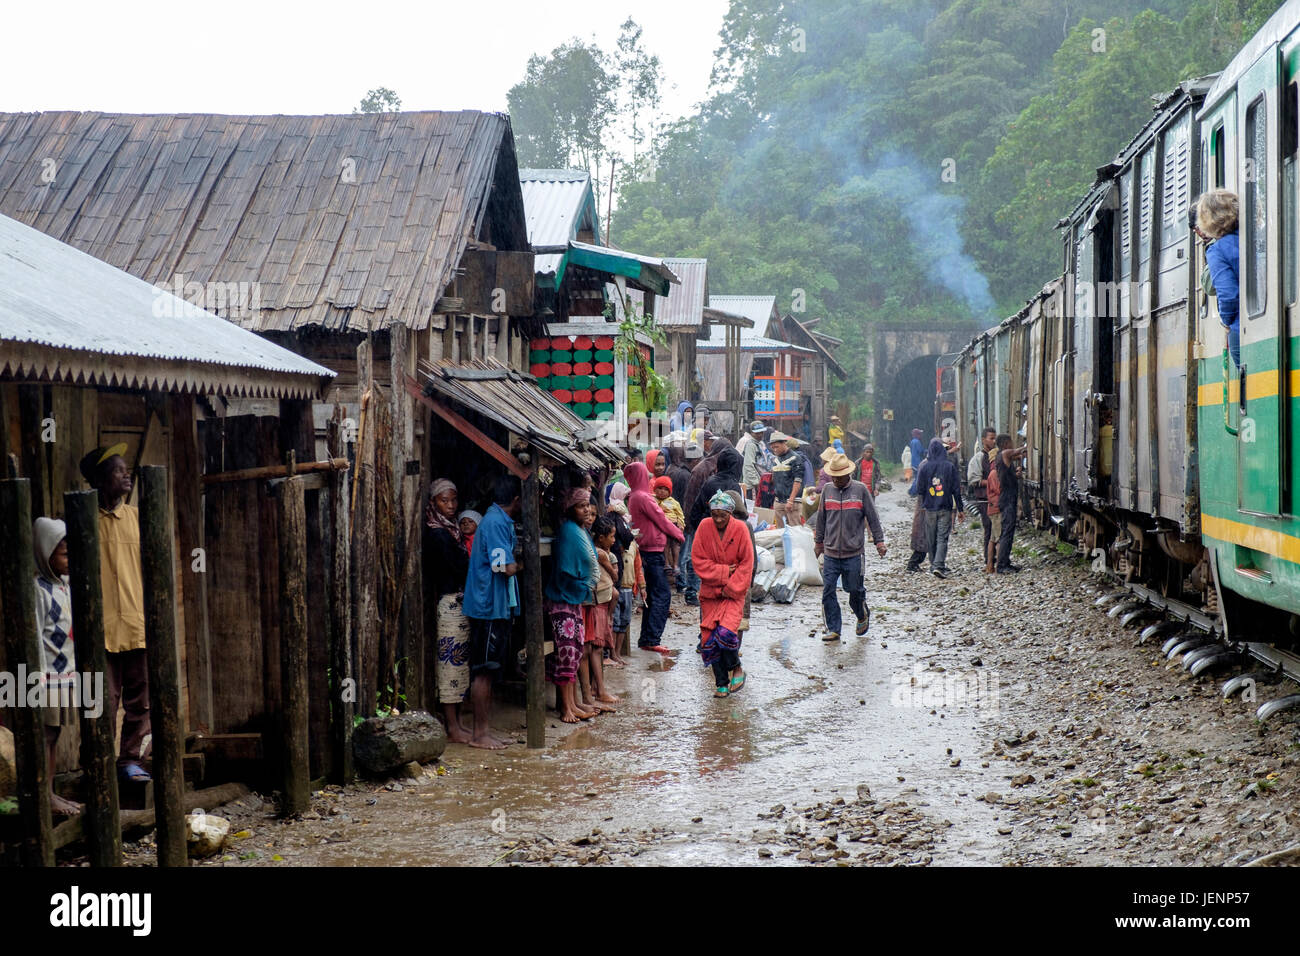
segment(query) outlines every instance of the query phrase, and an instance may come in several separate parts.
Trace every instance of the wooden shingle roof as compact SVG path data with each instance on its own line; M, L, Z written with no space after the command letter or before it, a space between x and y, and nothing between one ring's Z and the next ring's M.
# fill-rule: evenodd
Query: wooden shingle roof
M516 159L507 116L467 111L306 116L134 115L84 112L0 113L0 212L151 283L258 283L259 309L226 317L253 331L276 332L315 326L330 330L366 331L400 322L411 328L425 328L469 242L480 239L506 250L528 250Z

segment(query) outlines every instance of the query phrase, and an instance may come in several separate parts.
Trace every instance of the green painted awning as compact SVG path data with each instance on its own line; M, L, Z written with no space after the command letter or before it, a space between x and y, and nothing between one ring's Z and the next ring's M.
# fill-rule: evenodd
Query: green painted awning
M624 276L627 280L627 284L633 288L660 296L666 296L670 285L679 283L678 277L664 263L662 259L641 256L622 250L575 241L570 241L557 269L555 281L557 289L563 279L566 266L572 265L590 269L611 276Z

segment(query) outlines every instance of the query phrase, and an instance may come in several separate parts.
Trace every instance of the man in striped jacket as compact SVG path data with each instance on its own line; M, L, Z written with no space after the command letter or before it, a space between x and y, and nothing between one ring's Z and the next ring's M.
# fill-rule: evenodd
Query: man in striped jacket
M833 457L825 467L832 481L823 487L816 518L815 552L823 558L823 607L826 626L825 641L835 641L840 639L841 614L836 586L841 579L850 598L850 605L857 618L856 635L864 635L869 628L870 613L866 603L863 579L863 562L866 526L869 526L877 552L883 558L886 553L883 530L871 496L862 482L852 479L853 462L842 453Z

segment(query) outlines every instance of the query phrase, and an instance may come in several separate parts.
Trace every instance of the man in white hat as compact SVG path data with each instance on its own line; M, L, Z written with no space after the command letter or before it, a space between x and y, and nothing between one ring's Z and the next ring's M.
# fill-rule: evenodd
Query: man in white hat
M762 421L755 420L736 444L736 451L742 454L743 461L741 486L746 496L750 495L757 487L761 480L764 461L768 456L763 443L763 436L769 431Z
M774 431L769 440L769 447L775 458L772 466L774 501L777 527L783 527L787 524L798 524L794 517L799 514L799 498L804 482L804 458L791 448L791 438L783 432Z
M883 558L886 554L883 530L871 496L862 482L852 479L853 462L842 453L833 457L825 467L832 480L823 488L815 523L815 553L823 557L823 607L826 630L823 641L839 641L842 621L836 585L842 580L857 620L855 633L860 637L868 631L871 613L866 604L863 570L865 526L869 526L877 552Z
M830 418L830 424L828 428L828 442L832 444L837 440L843 441L845 433L839 415L832 415Z

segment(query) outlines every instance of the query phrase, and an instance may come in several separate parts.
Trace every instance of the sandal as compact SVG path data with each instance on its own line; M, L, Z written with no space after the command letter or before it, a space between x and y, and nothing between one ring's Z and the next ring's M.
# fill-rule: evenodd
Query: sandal
M728 686L717 686L713 695L714 698L725 698L729 696L730 692Z
M125 782L144 783L150 782L152 779L151 775L138 763L129 763L122 767L120 771L120 776Z
M732 678L728 686L729 693L734 693L738 691L744 686L746 678L746 674L742 672L739 676Z

